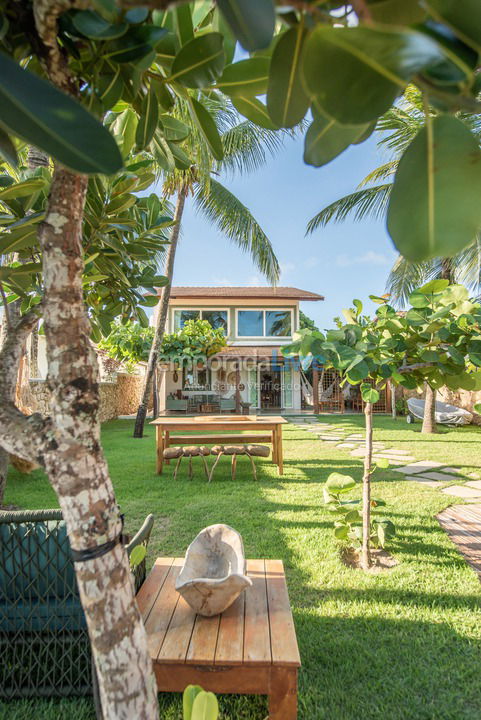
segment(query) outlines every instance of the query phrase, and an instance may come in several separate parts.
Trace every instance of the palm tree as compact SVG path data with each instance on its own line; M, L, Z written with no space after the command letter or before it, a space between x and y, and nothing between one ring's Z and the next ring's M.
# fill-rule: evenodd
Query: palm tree
M410 87L405 93L402 106L394 107L380 119L376 128L382 135L378 142L379 147L386 149L393 155L391 159L376 168L363 179L355 191L335 201L324 208L309 221L306 232L310 234L332 222L340 222L352 215L357 222L367 217L375 219L384 218L387 212L394 176L401 156L424 123L424 113L418 91ZM481 285L481 239L476 238L470 246L451 258L438 258L418 263L412 263L400 255L395 262L387 280L386 289L390 294L394 304L402 307L413 290L432 279L442 277L454 282L462 282L474 292L479 292ZM481 141L481 123L479 117L463 113L462 118L470 127Z
M155 369L165 329L177 246L186 200L191 196L196 208L233 243L250 254L256 266L272 284L278 281L280 272L279 265L270 241L246 206L216 178L221 171L240 172L251 172L264 164L268 155L273 155L282 145L282 134L257 127L249 121L239 122L239 116L227 99L214 94L208 96L197 94L196 98L205 108L214 120L222 141L223 160L215 160L204 136L190 118L191 110L188 98L177 98L175 112L176 116L192 128L184 147L194 163L186 170L173 170L164 180L164 192L166 196L176 196L174 222L164 270L168 283L163 289L155 315L155 332L145 376L141 400L138 408L133 437L142 437L149 399L151 394Z

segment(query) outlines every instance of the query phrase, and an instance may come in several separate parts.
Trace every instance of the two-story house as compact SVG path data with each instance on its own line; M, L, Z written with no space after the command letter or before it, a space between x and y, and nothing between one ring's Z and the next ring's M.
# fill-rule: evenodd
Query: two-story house
M167 332L178 332L188 319L202 318L209 321L214 328L223 327L228 345L205 365L176 368L164 368L159 384L160 411L168 408L167 398L190 399L190 408L195 408L197 397L202 398L207 406L210 396L214 402L221 398L235 400L238 412L240 402L249 403L252 409L266 411L297 410L301 409L301 379L299 369L291 362L286 362L280 353L281 346L290 343L294 334L299 328L299 302L304 301L320 301L324 299L321 295L291 287L175 287L171 288Z

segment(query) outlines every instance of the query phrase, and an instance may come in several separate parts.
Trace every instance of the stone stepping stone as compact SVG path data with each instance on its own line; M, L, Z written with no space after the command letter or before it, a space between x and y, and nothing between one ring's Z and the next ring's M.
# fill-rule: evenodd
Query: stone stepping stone
M443 464L436 461L426 460L422 460L424 461L419 461L400 468L396 469L396 471L409 475L419 473L433 469L437 468L441 468Z
M406 455L410 456L410 451L405 449L393 448L392 449L391 447L386 450L396 455L402 456Z
M430 480L418 475L412 476L406 476L405 480L408 480L423 484L429 487L437 488L443 485L443 483L438 481Z
M440 491L448 495L454 496L466 499L472 499L481 500L481 490L476 489L460 485L454 485L447 488L444 488Z
M476 480L478 481L470 481L466 483L466 485L472 488L474 488L478 490L481 490L481 480Z
M327 435L322 434L324 435L319 435L320 440L335 441L342 441L343 439L343 437L341 436Z
M351 443L341 443L335 446L338 448L354 448L356 447L355 444Z
M444 474L444 472L426 472L422 473L421 477L431 479L429 480L444 482L444 483L449 482L455 482L459 480L459 478L455 476L447 474Z
M383 458L387 458L387 459L399 461L401 463L405 463L406 461L415 460L415 458L413 457L397 456L396 454L392 453L385 452L383 453L377 453L377 456Z
M469 473L468 476L469 477L473 479L480 479L481 475L480 477L479 473L473 472L471 473Z
M456 475L460 475L464 474L458 469L453 467L443 467L440 471L440 472L445 473Z

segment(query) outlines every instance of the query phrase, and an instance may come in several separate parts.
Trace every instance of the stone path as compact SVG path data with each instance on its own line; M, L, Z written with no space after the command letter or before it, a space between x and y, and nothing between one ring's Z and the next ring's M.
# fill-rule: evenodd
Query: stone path
M387 459L395 472L401 473L407 481L416 482L425 486L441 490L444 494L465 499L481 501L481 474L474 472L468 474L470 481L463 484L458 484L465 479L460 470L436 461L426 460L416 461L414 456L410 455L406 448L386 447L384 443L376 441L373 444L373 461L380 459ZM318 436L320 442L334 446L341 451L349 451L352 457L360 459L365 457L364 437L363 433L354 433L332 423L320 422L316 417L303 417L299 419L289 418L290 422L298 428L312 433Z

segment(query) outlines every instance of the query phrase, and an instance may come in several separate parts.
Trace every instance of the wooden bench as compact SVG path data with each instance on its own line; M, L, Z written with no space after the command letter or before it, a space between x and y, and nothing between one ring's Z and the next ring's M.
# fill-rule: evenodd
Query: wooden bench
M272 443L272 436L270 432L269 434L236 434L200 435L183 435L169 434L168 439L168 445L164 442L164 447L172 445L194 445L199 444L203 445L220 444L243 444L265 442Z
M137 601L145 623L150 651L159 691L182 692L188 684L200 684L204 689L219 693L250 694L265 694L269 696L269 720L295 720L297 716L297 677L300 660L282 560L247 560L247 573L254 583L222 615L207 619L195 614L175 589L175 581L183 564L183 558L159 558L137 596Z

